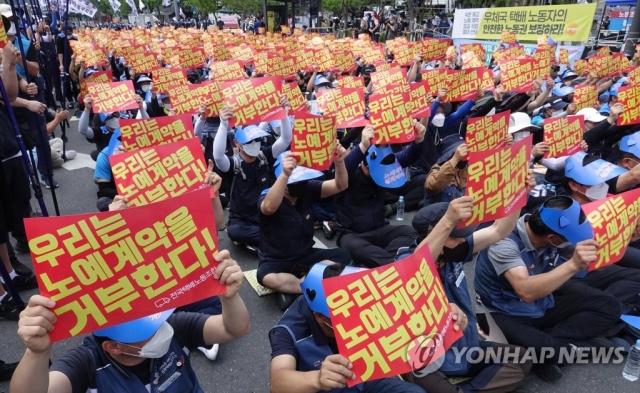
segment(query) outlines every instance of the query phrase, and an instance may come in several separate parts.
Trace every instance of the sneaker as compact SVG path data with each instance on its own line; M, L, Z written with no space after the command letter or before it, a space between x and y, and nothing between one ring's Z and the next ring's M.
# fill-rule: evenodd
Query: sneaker
M16 306L13 300L8 293L0 302L0 318L13 321L19 321L19 315L21 310Z
M28 243L21 241L16 241L15 245L13 247L14 251L21 254L28 254L30 251L28 244Z
M67 109L74 109L74 103L70 101L67 106Z
M18 366L19 362L13 363L5 363L4 361L0 360L0 382L3 382L10 381L12 377L14 372Z
M213 344L212 348L208 349L204 347L198 347L199 350L211 361L215 361L217 357L219 349L219 344Z
M45 177L41 177L40 179L40 183L46 187L47 189L51 189L53 184L53 188L58 188L59 186L59 185L56 180L52 178L52 184L49 183L49 179Z
M281 311L285 311L288 309L298 296L298 295L289 294L283 293L278 293L277 296L277 301L278 307Z
M28 276L18 275L14 277L12 281L16 288L20 292L38 288L37 280L34 274ZM3 287L7 290L6 284L3 282Z
M336 231L335 225L333 221L324 221L322 227L325 239L330 239L335 235Z
M313 222L314 230L316 229L319 229L323 227L323 223L320 221L315 221Z
M34 274L33 273L30 268L29 268L21 262L15 257L11 258L10 257L10 261L11 265L16 273L20 276L31 276Z
M563 372L561 368L557 365L553 364L539 364L534 366L532 369L533 373L544 382L553 382L559 380L563 376Z

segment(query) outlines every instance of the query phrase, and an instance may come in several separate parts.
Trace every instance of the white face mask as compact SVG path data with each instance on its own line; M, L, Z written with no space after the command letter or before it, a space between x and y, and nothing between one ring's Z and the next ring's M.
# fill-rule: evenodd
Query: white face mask
M514 142L517 142L529 136L531 132L527 131L520 131L522 132L517 132L513 134Z
M146 93L147 92L150 90L150 85L146 84L145 85L141 85L141 88L142 92Z
M105 123L106 126L112 129L116 129L119 128L119 119L117 118L112 118L108 120Z
M559 110L552 112L551 117L556 117L563 113L563 110Z
M164 103L163 101L163 108L167 110L171 110L171 104L169 103Z
M67 37L66 35L67 39L71 39L74 37L71 35L67 35Z
M439 128L444 126L444 123L446 118L444 114L440 113L437 113L433 118L431 122L434 126Z
M496 110L495 106L494 109L493 107L487 115L488 116L495 115L496 111Z
M128 344L124 344L140 350L137 355L124 352L122 353L130 356L142 358L155 359L160 358L168 352L174 333L173 327L166 322L165 322L154 335L150 341L145 344L142 348L136 347Z
M16 34L16 29L14 24L12 22L11 27L6 33L9 36L15 36Z
M259 140L255 140L246 144L242 145L244 153L252 157L257 157L259 154L261 150L261 144Z
M607 183L603 182L596 185L587 188L585 195L589 200L594 201L601 200L606 198L609 187Z
M339 84L337 80L333 82L332 83L333 88L338 88L339 86Z

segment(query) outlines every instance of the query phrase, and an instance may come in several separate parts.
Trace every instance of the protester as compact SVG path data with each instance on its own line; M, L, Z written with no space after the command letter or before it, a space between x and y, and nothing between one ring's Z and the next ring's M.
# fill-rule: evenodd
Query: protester
M554 293L577 273L587 268L589 264L596 261L598 243L594 240L591 226L582 212L578 203L565 196L550 197L538 210L520 218L513 233L480 253L476 264L474 286L483 304L504 334L509 343L535 349L538 360L543 358L543 364L536 365L533 369L542 380L551 381L559 379L564 372L556 364L569 359L560 357L561 349L575 353L578 347L590 347L599 345L595 339L604 336L613 329L621 314L621 304L614 298L604 294L558 294ZM541 357L542 348L552 348L553 352ZM572 255L566 251L569 243L576 247Z
M317 261L327 260L346 265L352 260L345 249L314 249L312 208L313 202L343 192L348 186L348 175L344 161L347 151L337 143L335 153L336 174L334 180L322 181L314 180L322 175L321 172L297 166L295 155L286 152L281 154L276 162L276 181L271 188L264 190L258 202L260 226L260 237L258 258L259 262L257 277L259 283L279 292L279 307L284 310L296 299L288 294L300 294L302 278Z

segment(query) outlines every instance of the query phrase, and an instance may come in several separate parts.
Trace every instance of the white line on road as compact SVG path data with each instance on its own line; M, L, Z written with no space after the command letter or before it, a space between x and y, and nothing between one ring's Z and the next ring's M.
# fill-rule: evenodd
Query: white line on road
M314 247L317 248L324 249L328 249L328 247L321 241L318 238L314 236L314 241L315 243Z
M68 170L74 170L78 169L85 168L95 169L95 162L90 155L81 153L77 153L77 156L73 160L69 160L65 162L61 167Z

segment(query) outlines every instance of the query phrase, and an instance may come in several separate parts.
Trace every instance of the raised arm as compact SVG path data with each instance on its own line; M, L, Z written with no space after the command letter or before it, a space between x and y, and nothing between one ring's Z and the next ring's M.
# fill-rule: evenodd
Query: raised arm
M286 118L281 120L280 136L274 144L273 143L272 150L273 156L276 157L288 149L290 144L292 140L292 129L290 120L288 116ZM286 113L289 109L289 104L286 95L282 95L280 102Z
M220 118L221 122L213 142L213 154L216 167L223 172L229 171L230 167L230 161L225 153L227 140L228 124L228 120L233 116L232 107L224 107L220 112Z
M85 108L79 120L78 127L78 132L84 136L89 139L94 139L94 133L93 128L89 127L90 115L92 108L92 103L93 101L91 96L87 94L84 99Z

